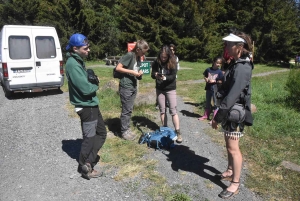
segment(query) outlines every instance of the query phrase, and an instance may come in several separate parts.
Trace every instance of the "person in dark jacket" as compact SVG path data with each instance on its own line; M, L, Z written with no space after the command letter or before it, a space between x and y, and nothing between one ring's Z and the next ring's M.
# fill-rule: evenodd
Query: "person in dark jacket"
M224 75L224 80L222 85L219 90L218 96L221 100L218 111L212 122L212 128L217 129L218 127L218 123L221 123L224 133L228 157L228 166L226 171L219 175L221 180L228 180L232 183L218 195L220 197L225 199L229 198L238 193L240 184L240 178L242 166L242 155L239 146L239 138L243 136L244 126L251 126L253 122L251 111L251 81L253 65L251 60L252 44L250 36L242 32L235 31L223 39L226 43L226 50L228 51L228 55L233 57L235 61L234 65L229 66ZM246 110L245 119L242 123L236 123L228 120L227 115L231 107L237 103L242 104Z
M180 130L179 122L179 118L177 112L176 86L177 65L175 56L167 45L164 45L160 50L156 60L152 64L152 68L151 77L156 80L156 93L159 106L162 125L166 127L165 123L166 99L169 104L169 112L172 117L172 121L175 128L175 132L177 133L177 142L180 143L182 142L182 138Z
M77 33L72 35L66 48L67 51L66 74L68 81L70 103L74 105L76 113L80 116L83 139L79 157L79 163L78 170L82 175L86 179L96 178L101 176L102 172L94 168L99 161L98 153L105 141L107 134L104 122L98 106L99 102L96 92L99 88L99 86L88 81L86 68L83 59L87 57L90 50L88 40L84 35Z

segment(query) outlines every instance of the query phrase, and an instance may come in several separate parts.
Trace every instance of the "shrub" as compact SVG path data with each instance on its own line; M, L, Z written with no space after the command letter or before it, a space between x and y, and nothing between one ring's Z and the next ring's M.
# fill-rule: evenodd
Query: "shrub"
M297 105L300 105L299 96L300 98L300 71L297 69L292 69L289 74L286 84L286 89L289 93L289 95L291 98L291 100L295 100L295 102L293 102Z

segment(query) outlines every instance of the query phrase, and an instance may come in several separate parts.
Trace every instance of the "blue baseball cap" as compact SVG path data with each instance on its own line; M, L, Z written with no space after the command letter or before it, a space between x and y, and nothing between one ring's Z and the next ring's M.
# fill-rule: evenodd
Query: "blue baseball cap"
M74 34L71 36L67 46L66 45L66 50L69 50L70 48L75 46L76 47L86 46L88 45L88 41L87 37L82 34L77 33L75 34Z

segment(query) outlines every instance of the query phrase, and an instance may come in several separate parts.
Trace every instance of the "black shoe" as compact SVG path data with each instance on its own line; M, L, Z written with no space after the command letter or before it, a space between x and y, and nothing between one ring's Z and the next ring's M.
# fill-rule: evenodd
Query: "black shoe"
M234 192L229 191L226 189L223 190L218 196L223 199L228 199L235 195L239 193L239 185L238 186L238 187L236 191ZM231 181L231 183L237 183L239 184L239 182L235 182Z
M81 166L81 173L83 174L87 174L92 171L91 165L89 163L85 163L87 164Z

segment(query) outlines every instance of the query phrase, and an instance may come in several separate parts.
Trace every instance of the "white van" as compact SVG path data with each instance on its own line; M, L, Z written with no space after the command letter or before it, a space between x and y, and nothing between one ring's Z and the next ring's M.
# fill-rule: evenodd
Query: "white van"
M64 83L64 78L63 61L61 48L57 33L54 27L36 26L6 25L2 29L0 35L0 81L5 92L6 96L10 96L14 92L38 92L50 89L59 89Z

